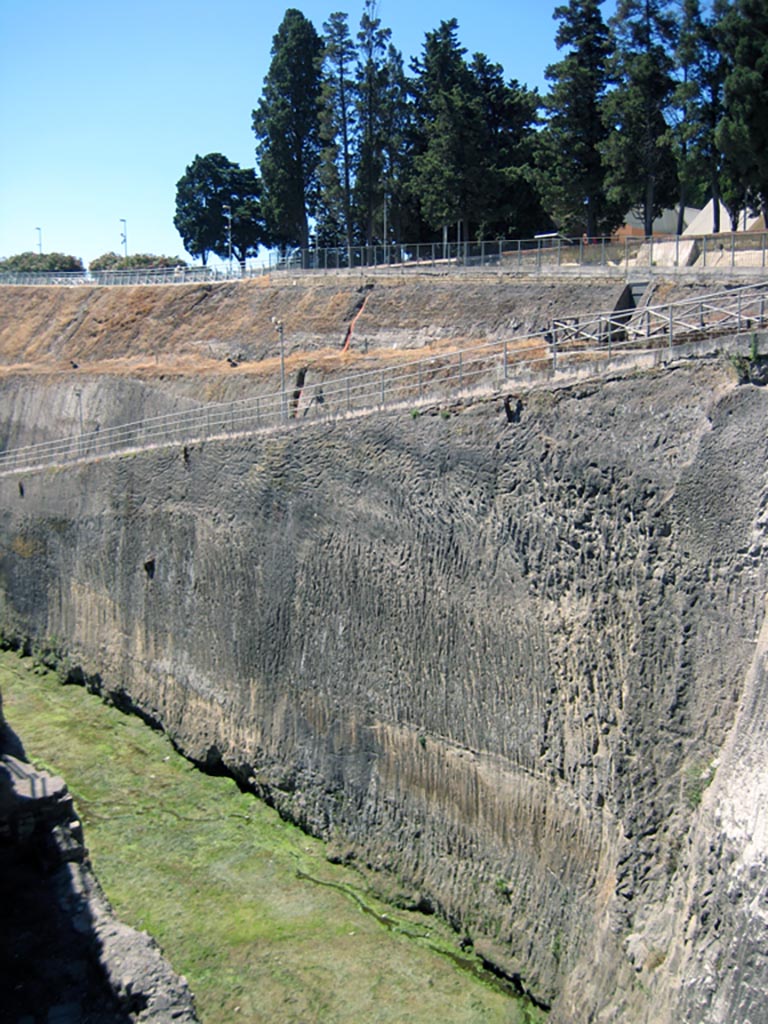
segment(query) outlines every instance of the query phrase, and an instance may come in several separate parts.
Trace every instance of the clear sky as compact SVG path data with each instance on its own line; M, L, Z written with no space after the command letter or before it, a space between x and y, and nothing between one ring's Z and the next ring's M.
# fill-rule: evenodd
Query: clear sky
M335 9L348 13L351 33L357 32L363 0L296 0L295 4L263 0L0 0L0 257L31 250L66 252L88 261L108 251L123 252L121 219L126 221L128 250L188 258L173 224L176 183L195 156L217 151L244 167L256 164L250 114L258 101L269 63L272 39L288 6L296 6L322 32L322 24ZM480 51L503 66L506 77L546 92L545 67L558 59L553 12L558 0L379 0L378 14L407 63L421 53L425 34L453 16L459 21L459 40L470 54Z

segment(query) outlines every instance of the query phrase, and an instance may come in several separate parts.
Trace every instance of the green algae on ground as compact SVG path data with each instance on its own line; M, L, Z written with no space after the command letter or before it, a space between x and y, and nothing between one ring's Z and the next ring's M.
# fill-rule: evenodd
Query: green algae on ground
M74 795L97 876L121 919L155 936L176 970L188 977L204 1024L231 1024L238 1019L256 1024L429 1024L437 1019L443 1024L523 1024L544 1018L526 1002L510 997L460 969L452 959L459 952L448 930L433 918L387 907L368 894L355 871L326 861L323 844L280 819L276 813L239 789L231 779L205 776L176 753L166 737L76 686L61 686L53 674L33 672L33 661L0 651L0 688L6 720L19 736L30 759L62 774Z

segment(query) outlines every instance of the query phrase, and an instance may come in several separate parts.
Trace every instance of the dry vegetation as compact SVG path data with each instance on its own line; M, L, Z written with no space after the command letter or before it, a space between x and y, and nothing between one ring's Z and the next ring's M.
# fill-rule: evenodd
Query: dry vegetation
M290 374L303 365L327 375L369 369L524 333L526 325L557 311L573 292L566 284L502 281L492 276L463 281L441 277L377 279L369 283L357 277L332 276L299 280L264 277L238 282L168 286L98 287L5 287L0 293L0 375L118 375L140 377L237 375L273 378L279 371L278 340L273 318L285 324L286 368ZM591 304L609 301L617 286L609 283L588 299ZM355 326L348 351L342 351L351 321Z

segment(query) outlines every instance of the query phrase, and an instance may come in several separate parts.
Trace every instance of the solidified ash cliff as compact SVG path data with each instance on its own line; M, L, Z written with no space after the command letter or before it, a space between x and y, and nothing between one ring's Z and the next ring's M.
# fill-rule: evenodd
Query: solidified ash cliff
M1 479L0 618L16 634L61 638L91 684L160 723L188 755L212 768L225 767L289 816L334 842L336 852L398 879L410 896L448 916L484 954L552 1006L556 1022L768 1021L766 790L768 767L764 690L768 393L752 385L738 386L728 365L710 361L586 385L524 393L520 423L507 423L500 397L413 417L396 412L268 437L165 450Z

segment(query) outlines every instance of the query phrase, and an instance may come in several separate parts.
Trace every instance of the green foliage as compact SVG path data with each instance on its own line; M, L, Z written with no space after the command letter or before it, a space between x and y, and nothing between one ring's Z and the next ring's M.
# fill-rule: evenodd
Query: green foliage
M726 66L724 86L724 112L716 131L717 143L723 155L727 178L724 199L734 215L744 210L759 210L764 213L768 208L768 59L768 8L763 0L735 0L729 5L720 5L721 17L717 25L717 32Z
M615 14L610 23L615 47L611 71L616 85L607 95L602 108L608 133L601 149L606 168L606 190L608 198L624 209L636 209L642 212L646 236L651 235L653 220L678 197L675 161L664 115L671 100L674 87L672 54L674 50L675 23L664 0L619 0Z
M0 273L39 272L81 273L85 270L81 259L73 256L60 253L45 253L41 254L29 251L0 260Z
M502 68L479 53L468 64L457 37L458 25L454 18L427 35L422 58L411 65L417 76L412 86L418 119L416 148L410 190L417 199L425 221L433 230L455 223L460 225L462 239L534 232L541 224L543 215L532 181L533 129L537 119L538 95L513 81L505 83Z
M591 237L610 232L621 223L626 210L608 202L604 187L605 172L600 152L609 132L600 115L608 86L608 68L611 45L608 29L602 17L599 0L569 0L568 5L556 8L555 17L560 21L555 41L559 49L568 48L561 61L547 68L546 74L553 86L545 101L547 114L545 127L538 137L538 169L536 178L545 206L559 229L568 236L586 234Z
M267 236L261 212L260 199L261 185L254 171L232 162L220 153L211 153L204 157L196 156L177 184L175 226L181 235L186 251L194 257L200 257L205 265L211 252L226 260L231 253L241 264L248 256L256 254L260 245L266 242Z
M321 85L321 68L324 50L323 43L311 22L297 9L288 9L273 39L271 63L265 80L261 100L252 115L252 124L256 139L256 149L264 190L263 207L267 225L273 239L278 245L308 247L308 215L314 213L318 188L317 172L320 156L320 143L318 114Z
M683 782L684 795L686 803L690 809L694 810L700 805L704 793L715 777L715 766L709 762L690 765L686 770Z
M349 248L353 239L353 229L351 205L352 191L352 134L355 126L354 83L352 76L356 51L349 34L346 15L337 12L323 25L325 36L324 69L320 101L319 128L321 147L318 175L320 190L317 230L319 245L336 245L343 241Z
M183 267L188 265L178 257L157 256L153 254L132 254L126 257L110 251L91 261L88 270L93 271L135 269L155 269Z

